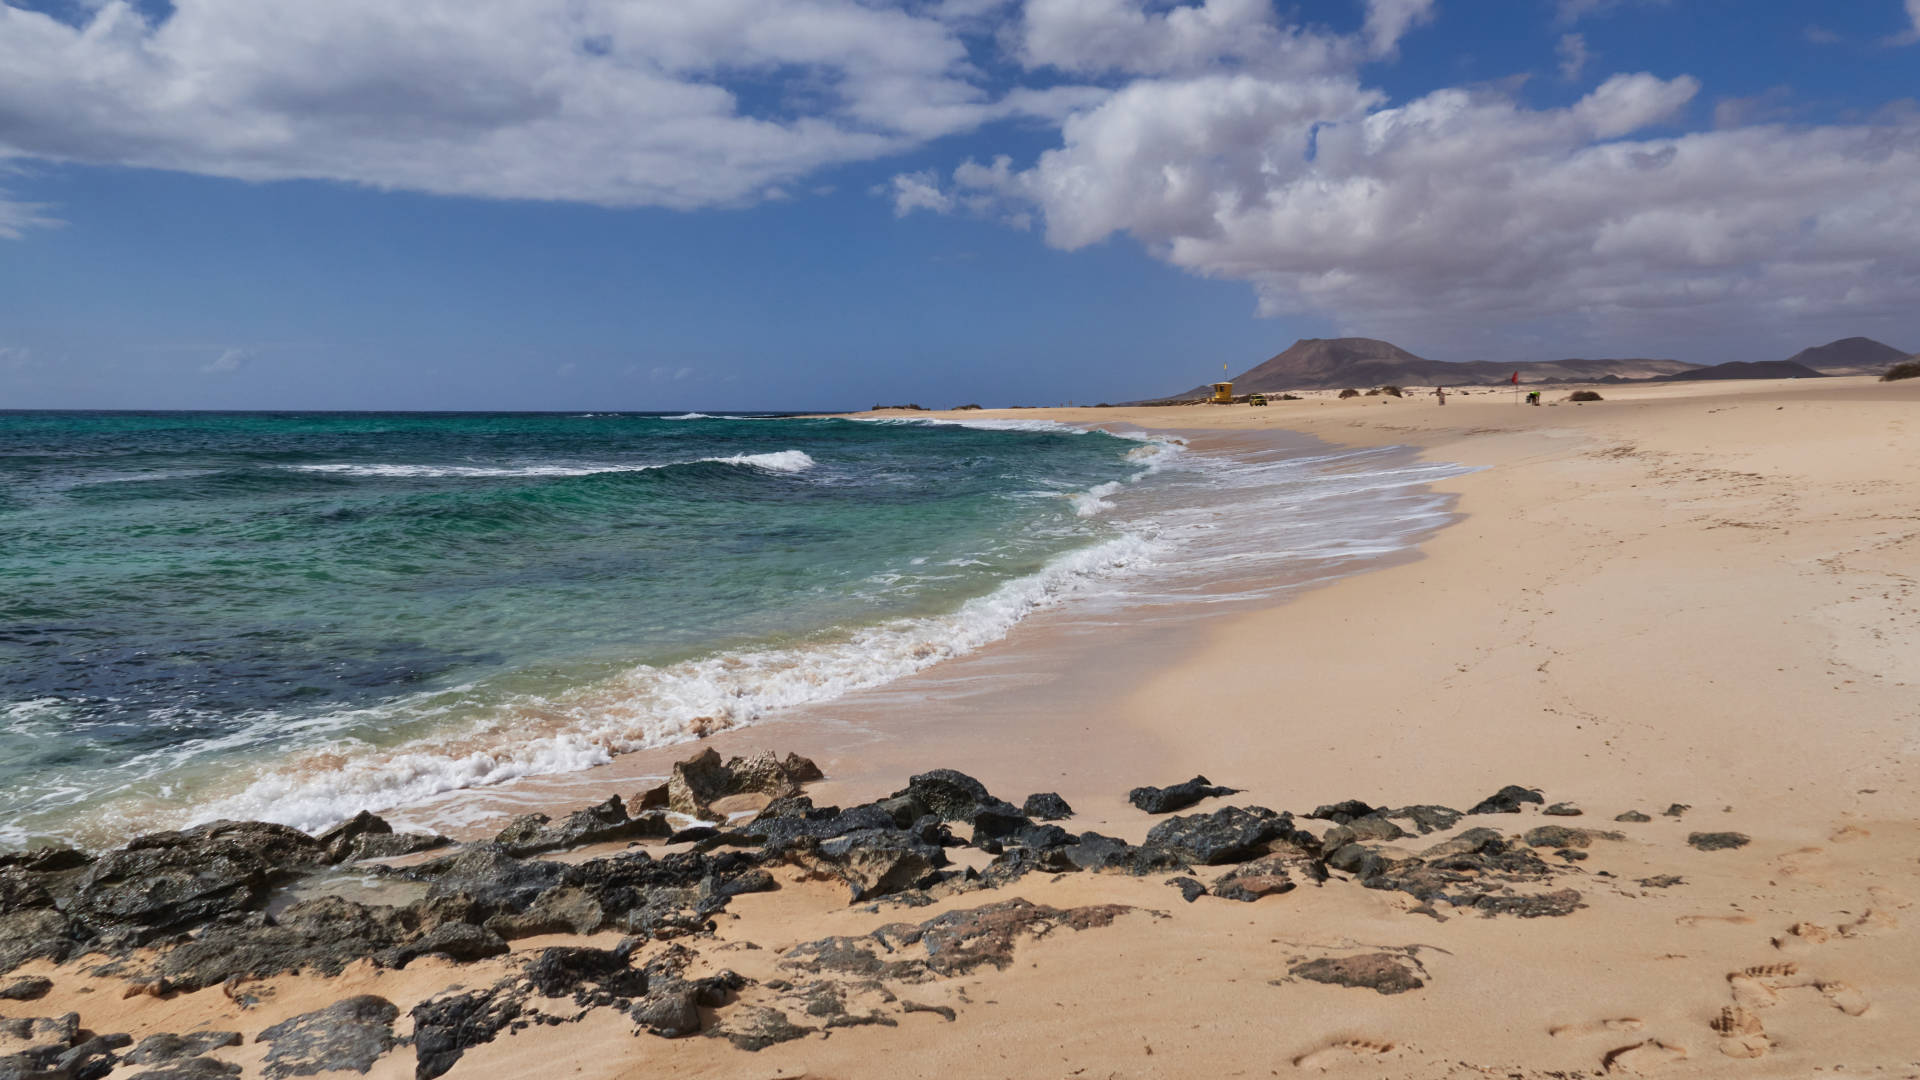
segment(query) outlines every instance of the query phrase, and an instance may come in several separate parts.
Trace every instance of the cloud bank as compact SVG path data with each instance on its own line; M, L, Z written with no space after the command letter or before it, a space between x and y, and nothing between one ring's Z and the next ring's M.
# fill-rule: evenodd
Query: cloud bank
M255 180L320 179L438 194L699 210L782 197L827 167L882 161L960 134L991 142L1013 120L1046 131L1047 150L986 154L896 176L879 187L897 214L967 214L1038 233L1068 251L1127 235L1156 257L1198 275L1249 282L1267 313L1311 312L1353 327L1468 327L1573 316L1601 322L1866 315L1902 310L1920 291L1920 115L1912 108L1846 124L1796 125L1761 99L1701 104L1702 86L1686 73L1606 72L1571 24L1662 0L1562 0L1541 10L1559 42L1537 65L1593 89L1564 108L1530 108L1500 89L1445 87L1397 101L1369 82L1446 13L1431 0L1355 0L1344 30L1287 20L1271 0L509 0L479 5L440 0L176 0L167 18L150 18L126 0L88 0L68 22L0 2L0 159L118 164ZM0 237L52 223L49 208L0 197ZM1909 20L1920 34L1920 0L1877 0Z

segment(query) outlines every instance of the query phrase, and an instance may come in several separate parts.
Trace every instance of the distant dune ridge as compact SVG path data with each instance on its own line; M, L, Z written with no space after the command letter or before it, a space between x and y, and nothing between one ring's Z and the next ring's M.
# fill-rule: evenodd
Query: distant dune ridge
M1428 360L1387 341L1357 337L1329 339L1301 339L1284 351L1232 378L1236 394L1391 385L1491 386L1507 383L1517 371L1523 384L1716 379L1795 378L1878 373L1909 358L1904 351L1864 337L1853 337L1806 349L1788 359L1756 362L1738 361L1709 367L1675 359L1570 359L1508 363L1485 361L1453 362ZM1160 400L1186 400L1207 395L1209 387L1201 386Z

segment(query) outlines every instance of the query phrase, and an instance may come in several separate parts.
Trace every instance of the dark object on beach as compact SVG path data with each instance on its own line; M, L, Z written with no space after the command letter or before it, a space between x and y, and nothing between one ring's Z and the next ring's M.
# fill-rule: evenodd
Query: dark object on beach
M1387 396L1399 398L1404 396L1402 388L1394 385L1383 385L1367 392L1367 396Z
M467 1048L491 1042L498 1033L519 1017L523 1003L518 997L500 992L500 986L422 1002L412 1009L417 1080L433 1080L451 1069Z
M1062 820L1071 817L1074 812L1069 804L1057 793L1048 792L1030 795L1022 805L1022 813L1028 817L1040 821Z
M1913 360L1897 364L1888 369L1881 377L1880 381L1888 382L1920 377L1920 357Z
M1650 816L1636 810L1629 810L1618 815L1613 819L1617 822L1630 823L1646 823L1652 820Z
M876 404L870 411L900 410L905 411L928 411L922 406L916 403L896 405L886 405Z
M1583 811L1577 806L1568 802L1558 802L1547 807L1542 813L1549 816L1565 816L1570 817L1583 816Z
M213 1050L242 1045L244 1036L234 1031L200 1031L182 1035L170 1033L157 1033L144 1038L125 1058L125 1063L134 1065L155 1064L202 1057Z
M1171 818L1155 826L1149 833L1143 848L1164 851L1193 864L1214 865L1240 861L1262 852L1270 841L1281 837L1306 836L1294 832L1291 815L1256 806L1248 808L1229 807L1210 813Z
M1239 789L1213 786L1205 776L1197 776L1187 782L1163 788L1145 786L1133 789L1128 797L1133 806L1152 814L1164 814L1187 808L1206 798L1224 796L1238 793Z
M1426 984L1417 976L1414 964L1405 957L1387 953L1374 953L1342 958L1323 958L1296 965L1288 971L1294 977L1337 986L1372 989L1383 995L1392 995L1421 988Z
M1454 827L1464 815L1460 811L1444 806L1423 804L1382 811L1382 816L1411 821L1422 835L1437 831L1445 831Z
M1304 400L1301 396L1288 393L1279 395L1273 400L1292 401Z
M1586 390L1572 392L1568 400L1576 403L1604 401L1603 397L1598 392Z
M1357 799L1348 799L1338 803L1320 806L1305 816L1309 819L1332 821L1336 824L1343 825L1355 819L1379 813L1379 809Z
M1745 834L1734 832L1698 832L1689 834L1687 842L1690 846L1703 851L1728 850L1743 847L1751 842L1751 838Z
M909 785L876 805L885 806L896 800L910 799L921 808L914 816L926 813L936 814L943 821L972 821L981 810L989 809L1018 815L1019 809L991 795L982 783L966 774L950 769L936 769L910 777Z
M1339 399L1346 399L1361 396L1361 392L1353 388L1346 388L1341 391L1338 396Z
M1684 879L1677 875L1657 875L1649 878L1638 879L1637 883L1641 886L1647 888L1667 888L1684 884Z
M364 1073L396 1044L391 1027L399 1011L390 1001L374 995L359 995L336 1003L323 1009L297 1016L261 1031L256 1041L269 1043L262 1074L270 1080L337 1070L352 1070Z
M124 934L128 944L136 944L227 916L238 915L263 905L271 885L324 864L325 852L314 838L291 827L263 822L218 821L187 830L144 835L91 864L80 879L66 913L98 929L112 928Z
M976 403L971 403L954 407L953 411L974 411L981 410L982 406Z
M614 794L601 804L574 812L557 824L540 812L515 817L495 838L514 858L589 844L651 837L665 839L675 832L663 813L654 810L631 819L620 797Z
M1401 839L1408 834L1383 814L1375 813L1350 819L1347 823L1333 826L1321 838L1321 845L1324 850L1332 851L1348 844L1364 841L1389 841Z
M50 873L79 868L91 864L93 856L69 847L59 846L45 846L29 851L0 853L0 870L17 869L35 873Z
M32 1001L44 997L53 987L51 980L36 976L27 976L13 980L0 990L0 999L19 1001Z
M243 1069L239 1064L227 1062L209 1056L199 1056L165 1064L158 1068L146 1070L136 1074L134 1080L228 1080L239 1075Z
M396 833L388 822L364 809L352 818L321 833L316 839L325 850L328 861L337 864L365 859L390 858L417 853L450 845L452 839L435 834Z
M1483 800L1467 812L1472 815L1498 813L1519 813L1523 803L1543 804L1544 797L1536 791L1515 785L1508 785L1493 795Z
M1692 809L1691 804L1685 804L1673 803L1663 812L1663 816L1678 818L1684 815L1688 811Z
M1289 873L1289 866L1317 867L1317 864L1299 854L1279 854L1264 857L1239 865L1215 881L1212 890L1214 896L1224 899L1251 903L1264 897L1280 895L1292 891L1296 886ZM1323 880L1325 875L1322 869L1317 878Z
M1207 888L1197 880L1186 876L1177 876L1167 880L1166 884L1178 888L1186 902L1193 903L1200 897L1208 894Z
M1472 905L1489 917L1505 914L1523 918L1562 917L1586 906L1581 901L1581 894L1572 888L1548 893L1527 895L1484 895Z
M1592 841L1592 837L1587 831L1554 825L1543 825L1528 831L1522 841L1533 848L1586 848Z

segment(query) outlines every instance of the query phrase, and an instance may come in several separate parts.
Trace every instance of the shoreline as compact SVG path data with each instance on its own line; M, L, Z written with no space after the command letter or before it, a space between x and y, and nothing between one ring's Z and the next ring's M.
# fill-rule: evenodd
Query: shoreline
M1179 812L1272 806L1330 846L1336 824L1302 815L1340 800L1462 808L1510 783L1545 793L1513 814L1478 814L1441 833L1347 843L1382 862L1321 852L1332 879L1320 886L1296 859L1289 888L1242 901L1169 889L1174 873L1026 873L994 889L850 908L843 885L786 863L771 867L774 890L736 895L710 931L636 946L636 967L691 946L690 977L736 969L754 983L701 1019L721 1034L773 1007L808 1027L807 1010L774 984L807 985L786 963L805 942L931 920L1018 898L1065 914L1117 903L1134 911L1011 933L1005 962L887 987L916 1010L861 997L882 1018L744 1051L730 1038L653 1039L617 1009L589 1008L565 1027L531 1027L469 1050L452 1077L571 1067L608 1078L662 1065L687 1076L1060 1075L1547 1075L1800 1076L1821 1068L1920 1076L1909 1033L1920 1008L1920 863L1920 625L1910 567L1920 563L1917 387L1835 378L1814 383L1602 389L1605 403L1532 409L1495 398L1227 407L1013 411L1015 417L1213 428L1283 427L1347 445L1398 443L1486 469L1441 482L1464 518L1422 540L1418 558L1297 593L1288 602L1207 622L1191 647L1116 655L1113 695L1045 701L1011 725L1053 723L1059 735L1154 747L1155 760L1034 759L1031 740L976 746L986 788L1010 800L1029 793L1022 778L1063 773L1090 794L1061 825L1143 845L1163 820L1126 805L1127 788L1203 775L1242 791ZM265 1000L248 1011L216 988L159 997L80 993L75 971L35 961L17 971L62 980L43 1002L0 1002L0 1016L40 1016L71 1003L93 1031L149 1032L228 1023L249 1033L364 991L398 1004L397 1037L417 1036L408 1008L455 985L485 986L552 945L616 945L619 932L516 939L513 955L461 965L429 956L396 971L360 962L333 979L291 974L260 980ZM1392 880L1438 858L1428 844L1490 826L1510 853L1552 825L1592 834L1556 854L1538 848L1546 876L1493 885L1520 864L1464 870L1494 897L1577 892L1579 907L1536 914L1421 897ZM819 804L877 798L906 784L822 761L828 778L806 788ZM765 724L716 736L706 746L808 751ZM1419 986L1321 983L1309 971L1398 969ZM411 1075L414 1055L395 1051L373 1062L371 1076ZM952 764L926 745L896 752L916 772ZM1210 893L1239 864L1191 867ZM253 1041L228 1056L253 1074L267 1049ZM1750 838L1724 850L1688 838L1725 832ZM986 852L954 848L955 861L981 870ZM1542 813L1563 800L1585 811L1576 818ZM1099 733L1065 731L1098 713Z

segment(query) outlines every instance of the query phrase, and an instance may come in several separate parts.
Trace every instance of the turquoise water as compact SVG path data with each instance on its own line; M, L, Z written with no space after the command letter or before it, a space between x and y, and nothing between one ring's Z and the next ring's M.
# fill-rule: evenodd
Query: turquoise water
M997 635L1046 595L1048 568L1076 552L1124 563L1127 539L1098 496L1144 474L1164 448L1103 434L786 418L748 419L639 415L0 413L0 840L107 830L131 820L229 811L316 825L356 809L533 772L559 771L894 676ZM1006 589L1033 579L1040 593Z

